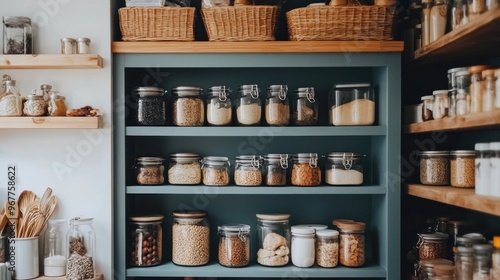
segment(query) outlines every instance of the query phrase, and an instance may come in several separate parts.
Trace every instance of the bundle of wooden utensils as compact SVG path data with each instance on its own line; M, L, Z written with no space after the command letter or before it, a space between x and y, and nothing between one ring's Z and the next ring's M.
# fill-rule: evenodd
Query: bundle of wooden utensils
M33 192L28 190L22 191L16 201L6 201L4 208L0 211L0 233L9 228L14 229L15 237L18 238L26 238L39 236L41 232L47 224L57 205L57 198L52 195L52 190L49 186L45 191L41 199ZM9 220L15 227L7 226Z

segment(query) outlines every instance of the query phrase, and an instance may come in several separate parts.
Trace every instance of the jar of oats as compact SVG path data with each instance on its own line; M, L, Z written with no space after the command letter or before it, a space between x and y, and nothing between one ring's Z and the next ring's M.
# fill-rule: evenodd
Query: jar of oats
M299 186L315 186L320 185L321 181L321 170L318 164L318 155L315 153L300 153L293 156L293 164L291 176L291 181L292 185Z
M164 164L163 166L164 159L160 157L140 157L136 159L135 170L136 179L138 184L143 185L147 185L164 184Z
M419 254L419 260L428 259L446 259L447 249L447 243L449 235L445 233L436 232L434 233L424 233L418 234L418 240L416 246L418 250Z
M207 122L209 125L218 126L223 126L230 125L232 121L232 105L230 97L231 89L225 86L213 86L208 90L207 104L206 106Z
M269 154L264 156L263 167L263 171L264 181L265 185L272 186L282 186L286 185L287 178L288 160L288 154Z
M450 168L449 151L419 151L420 161L420 180L422 184L427 185L450 185Z
M288 87L285 85L272 85L268 87L267 96L265 104L265 116L266 124L276 126L284 126L289 124L290 116L290 110L289 101L287 97Z
M218 227L219 241L218 256L218 260L221 265L228 267L243 267L248 265L250 261L250 226L243 224L226 224Z
M202 163L203 184L211 186L221 186L229 184L229 168L230 164L227 157L220 157L211 156L203 158Z
M339 233L337 230L329 229L325 229L323 230L316 231L316 261L318 266L328 268L336 267L338 265L339 243Z
M260 156L250 155L241 155L236 157L236 162L234 174L234 180L236 185L241 186L258 186L262 184L261 160Z
M202 179L200 158L199 154L193 153L174 153L170 155L170 160L168 172L168 180L169 184L182 184L193 185L200 184Z
M452 187L467 188L475 188L475 163L476 151L472 150L459 150L457 151L452 151L450 154L450 178Z
M205 106L203 101L201 97L202 89L198 87L180 86L172 89L172 123L177 126L203 126L205 119Z
M177 210L173 212L172 239L172 261L174 264L188 266L198 266L207 264L209 260L209 250L210 232L209 223L207 217L207 212L196 210Z
M343 265L349 267L359 267L364 265L365 261L365 223L359 222L353 222L351 223L340 223L338 224L340 244L339 247L339 262Z

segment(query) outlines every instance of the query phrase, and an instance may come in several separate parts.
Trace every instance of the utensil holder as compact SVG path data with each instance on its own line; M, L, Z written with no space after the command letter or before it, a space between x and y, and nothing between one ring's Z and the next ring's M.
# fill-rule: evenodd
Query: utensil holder
M14 258L10 257L10 259L14 259L15 263L14 272L14 279L31 279L39 276L39 238L37 235L36 237L26 238L14 238L14 244L15 248L14 253Z

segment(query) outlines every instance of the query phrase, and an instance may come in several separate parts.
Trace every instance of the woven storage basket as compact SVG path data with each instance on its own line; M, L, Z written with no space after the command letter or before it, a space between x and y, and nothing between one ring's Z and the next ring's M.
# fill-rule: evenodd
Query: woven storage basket
M122 40L127 41L190 41L194 40L194 31L195 7L125 7L118 10L119 16L120 28L122 35Z
M205 8L201 10L203 21L210 41L264 41L275 40L275 32L279 8L278 6L250 5L236 6L223 7Z
M392 40L393 38L395 23L395 6L332 6L310 6L312 7L298 8L287 12L287 18L289 39L293 41L310 40Z

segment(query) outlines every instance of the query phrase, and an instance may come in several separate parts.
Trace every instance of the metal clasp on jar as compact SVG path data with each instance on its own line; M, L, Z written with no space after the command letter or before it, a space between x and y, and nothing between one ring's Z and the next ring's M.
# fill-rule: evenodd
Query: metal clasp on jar
M344 167L346 170L350 170L352 166L353 162L353 154L351 153L350 155L346 153L344 153L342 162Z
M287 169L288 167L288 154L286 154L282 155L284 154L280 155L280 164L283 169Z
M312 168L316 168L317 166L317 161L318 159L317 154L312 154L311 152L309 162L309 166Z
M306 88L305 91L307 100L311 103L315 103L315 95L314 88L310 87L308 88Z
M253 99L257 99L259 96L259 92L258 85L256 84L252 84L250 90L250 94Z

